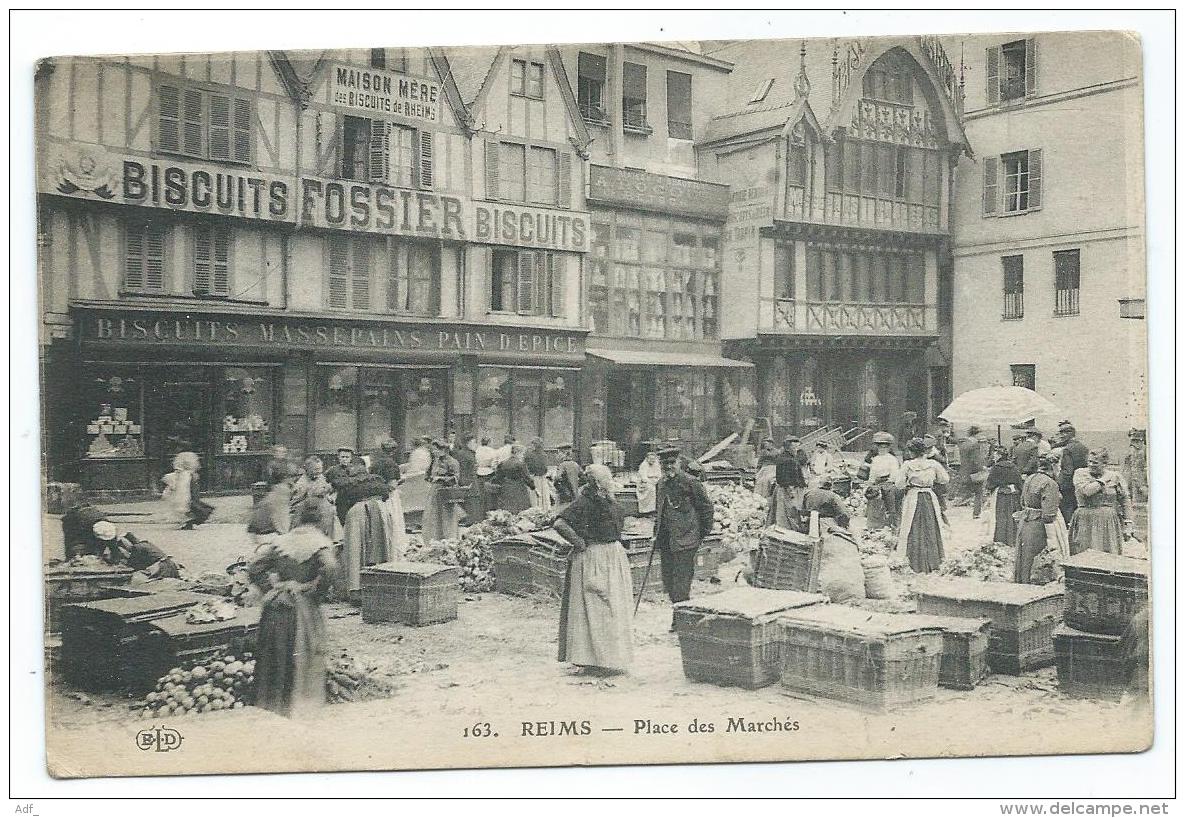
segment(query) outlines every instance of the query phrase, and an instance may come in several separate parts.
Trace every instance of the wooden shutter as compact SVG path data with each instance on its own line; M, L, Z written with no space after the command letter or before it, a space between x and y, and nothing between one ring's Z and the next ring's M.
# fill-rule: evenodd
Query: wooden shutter
M180 149L180 91L176 86L162 85L159 88L159 107L158 150L177 153Z
M144 288L144 236L145 232L142 225L125 225L125 265L124 288L128 290L140 290Z
M571 208L572 186L572 153L560 151L558 155L557 168L557 186L558 206L564 208Z
M434 185L433 140L433 135L430 131L420 130L418 136L418 163L419 189L431 190Z
M499 199L499 156L500 144L495 140L485 140L485 165L486 199Z
M426 254L430 268L429 303L428 307L430 315L434 317L439 316L441 311L441 297L442 245L438 245Z
M345 238L329 238L328 252L329 256L328 262L329 280L328 307L338 309L348 308L349 243Z
M252 114L250 100L245 98L234 98L233 132L233 159L238 162L250 162L251 156L251 118Z
M518 256L518 273L516 285L516 300L515 311L521 314L533 312L533 293L535 258L535 253L519 251Z
M231 98L227 96L218 94L210 94L209 99L209 158L219 160L228 160L232 158L231 151Z
M230 255L231 233L230 228L215 228L213 232L213 261L212 294L227 296L230 291Z
M210 294L212 277L211 273L213 252L212 245L212 228L205 226L196 226L193 231L194 243L194 267L193 290L195 294Z
M144 249L145 267L145 289L160 291L164 289L165 244L164 231L160 226L149 224L146 229Z
M535 256L533 284L534 301L531 312L536 315L550 315L549 303L550 289L550 280L548 274L550 266L549 261L550 253L542 252L536 252Z
M204 156L203 97L202 92L192 89L183 89L181 110L182 118L182 152L194 156Z
M550 295L550 316L555 317L563 317L566 311L565 294L565 288L567 273L567 256L548 253L547 257L548 261L548 283Z
M1042 149L1028 151L1029 190L1028 199L1028 210L1041 209L1043 194L1042 165Z
M371 277L370 252L370 237L357 237L350 242L353 251L352 268L352 308L357 311L365 311L370 309L370 281Z
M393 238L388 236L386 240L388 257L386 299L386 304L388 311L400 311L406 303L406 297L400 294L406 291L401 289L401 270L407 268L408 264L401 264L402 258L407 253L407 245L397 241Z
M1036 91L1036 70L1037 50L1035 38L1029 38L1025 40L1025 92L1026 96L1032 96Z
M388 122L370 119L368 147L368 174L370 181L386 183L389 178L390 146L390 134L391 126Z
M998 208L998 185L997 178L999 161L998 157L984 157L983 174L983 215L996 215Z
M999 104L1000 99L999 75L1000 57L1000 50L997 45L986 49L986 69L985 88L987 103L991 105Z

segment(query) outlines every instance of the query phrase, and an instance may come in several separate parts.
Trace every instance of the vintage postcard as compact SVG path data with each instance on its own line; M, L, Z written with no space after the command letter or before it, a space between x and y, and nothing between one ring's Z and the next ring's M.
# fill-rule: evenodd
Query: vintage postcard
M47 768L56 777L1142 752L1152 744L1149 588L1149 524L1142 54L1138 36L1108 31L805 39L781 39L48 57L35 66L36 187L42 422Z

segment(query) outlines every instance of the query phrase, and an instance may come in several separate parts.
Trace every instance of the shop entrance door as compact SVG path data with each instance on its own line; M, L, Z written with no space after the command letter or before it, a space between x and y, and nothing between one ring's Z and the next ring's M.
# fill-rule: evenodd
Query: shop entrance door
M152 379L146 386L148 455L154 466L156 479L172 470L172 458L181 451L193 451L201 457L204 472L213 468L209 450L211 425L210 410L213 389L209 379L201 376L180 378L166 376L159 380Z
M611 373L607 380L606 409L607 417L606 430L608 439L617 443L626 453L627 467L634 468L645 455L644 442L655 436L655 374L649 371L621 369Z

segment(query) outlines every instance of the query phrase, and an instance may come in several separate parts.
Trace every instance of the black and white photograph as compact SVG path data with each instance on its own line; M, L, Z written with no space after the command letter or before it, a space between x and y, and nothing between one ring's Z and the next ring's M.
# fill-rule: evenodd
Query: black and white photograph
M1149 374L1145 130L1171 127L1145 108L1144 46L1138 33L1120 30L1021 30L1003 13L977 33L799 33L785 14L759 38L669 39L624 20L615 41L411 46L395 26L356 27L351 47L289 48L260 29L253 49L54 52L52 34L15 84L32 86L33 190L13 189L14 202L35 205L36 265L11 269L35 294L38 380L12 389L39 412L40 465L13 463L13 482L40 483L40 556L43 623L12 621L43 642L45 773L56 779L271 773L1140 754L1167 738L1153 723L1163 703L1153 649L1153 580L1174 573L1172 528L1152 530L1150 502L1172 509L1172 485L1152 485L1150 451L1172 458L1172 428L1150 423L1150 393L1171 402L1173 383Z

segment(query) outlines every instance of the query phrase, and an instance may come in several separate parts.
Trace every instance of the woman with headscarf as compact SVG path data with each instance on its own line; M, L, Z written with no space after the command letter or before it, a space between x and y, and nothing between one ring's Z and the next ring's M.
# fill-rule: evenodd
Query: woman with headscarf
M399 445L394 439L387 437L380 444L380 453L373 459L370 472L385 481L388 491L386 502L392 521L392 529L390 533L390 542L393 555L403 554L408 544L405 520L400 489L401 473L399 462Z
M339 513L344 502L346 508L342 552L348 600L357 601L361 588L361 572L363 568L391 561L397 557L394 547L396 527L388 503L390 488L382 477L364 471L349 477L338 492Z
M897 471L895 485L898 491L904 492L901 509L897 554L907 559L913 571L921 574L937 570L944 557L944 535L940 517L938 500L933 490L934 486L947 484L950 478L945 469L935 461L926 457L927 448L921 438L913 438L907 445L908 460Z
M509 458L499 463L494 474L498 485L498 508L517 514L531 507L531 494L534 482L523 460L523 447L518 444L513 444Z
M1070 551L1074 554L1091 549L1117 554L1121 554L1123 541L1132 534L1132 522L1130 518L1128 489L1120 473L1107 468L1109 457L1105 448L1089 451L1086 468L1079 468L1074 472L1072 480L1077 506L1069 525Z
M1058 458L1048 455L1040 455L1037 460L1037 472L1026 477L1020 496L1020 510L1016 540L1016 555L1014 581L1022 584L1031 582L1033 562L1037 555L1049 548L1055 548L1061 557L1068 556L1066 526L1060 512L1060 490L1054 475L1057 469Z
M325 678L326 670L325 625L319 605L338 575L331 541L323 533L325 504L313 497L298 508L298 526L265 546L256 554L249 567L250 579L263 593L255 653L255 704L285 716L304 716L325 703Z
M1015 542L1017 527L1015 515L1019 508L1019 497L1025 483L1007 448L993 445L989 455L991 463L984 487L987 496L981 517L986 539L990 542L1009 544Z
M459 485L460 469L458 462L449 452L447 445L444 441L438 440L432 442L433 461L428 472L428 492L424 511L422 533L424 543L457 537L460 513L459 504L454 501L447 490Z
M297 479L293 487L290 504L292 521L292 527L298 526L302 506L307 502L318 502L324 507L320 525L323 533L332 540L334 539L335 525L334 507L329 498L335 492L324 475L324 464L321 458L314 455L305 459L303 463L303 472Z
M539 438L535 438L532 442L532 449L523 455L523 462L532 478L533 488L533 506L545 512L550 510L552 505L551 484L547 477L549 467L543 441Z
M632 661L632 579L625 551L620 542L623 513L616 503L611 472L605 465L593 464L585 470L587 481L576 499L558 515L555 530L573 545L566 577L560 615L558 661L571 663L592 672L619 673L627 671Z
M656 448L651 446L639 467L637 473L636 490L639 515L646 516L655 514L657 506L657 486L662 477L662 469Z

